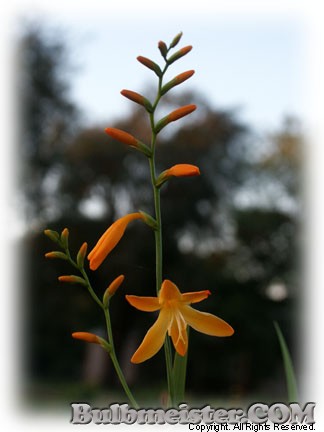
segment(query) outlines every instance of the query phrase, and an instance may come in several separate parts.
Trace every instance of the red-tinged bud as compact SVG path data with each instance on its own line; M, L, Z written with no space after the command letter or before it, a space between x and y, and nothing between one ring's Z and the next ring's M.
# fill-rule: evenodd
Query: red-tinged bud
M74 339L75 339L84 341L88 343L92 343L100 345L103 348L108 352L112 351L111 350L111 345L104 339L92 333L86 332L75 332L71 334Z
M82 278L74 275L65 275L58 277L59 282L74 283L85 285L87 285L86 281Z
M117 290L123 282L125 278L125 276L124 275L120 275L112 282L106 290L103 297L103 303L105 307L107 307L110 299L116 292Z
M100 340L99 336L96 335L88 332L75 332L71 334L74 339L82 340L89 343L93 343L100 344Z
M152 153L150 148L130 134L126 132L119 129L113 128L106 128L105 131L108 135L115 139L140 151L146 155L146 156L150 157Z
M137 147L138 140L135 137L128 133L119 129L113 128L106 128L105 131L108 135L117 140L125 144L133 147Z
M59 258L57 259L62 259L66 260L68 259L67 255L62 252L58 251L53 251L45 254L46 259L47 258L54 259Z
M56 243L58 243L60 238L60 236L58 232L52 230L46 229L45 231L44 229L44 234L49 238Z
M167 46L164 41L159 41L158 43L158 47L160 51L163 58L167 58L166 57L168 50Z
M162 76L162 72L160 68L156 63L151 60L147 58L142 56L138 56L137 59L139 62L148 68L154 71L158 77L160 77Z
M176 46L179 42L183 34L181 31L180 33L175 36L170 45L170 48L172 48Z
M182 83L191 77L195 72L194 70L189 70L178 75L169 82L163 86L161 90L161 94L163 95L172 88Z
M198 167L194 165L186 164L177 164L168 169L161 173L157 180L156 184L158 187L160 186L171 177L188 177L200 175L200 171Z
M150 102L150 101L140 94L133 91L124 89L121 92L122 95L132 101L139 104L144 107L147 111L151 113L153 110L153 108Z
M196 109L196 105L192 104L193 105L187 105L179 108L175 110L160 120L157 124L155 128L155 132L157 133L161 131L166 125L183 117L189 114L195 110Z
M191 45L182 48L175 53L168 59L167 58L167 63L170 65L175 61L179 59L185 55L189 52L191 51L192 47Z
M79 268L83 268L85 256L86 256L88 246L86 242L84 242L79 250L78 254L77 255L77 264Z

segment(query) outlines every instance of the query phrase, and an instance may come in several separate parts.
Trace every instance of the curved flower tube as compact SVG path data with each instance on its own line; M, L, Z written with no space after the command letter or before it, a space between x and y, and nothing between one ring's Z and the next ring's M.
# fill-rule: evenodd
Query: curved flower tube
M100 266L109 253L113 250L120 240L124 234L125 230L127 226L132 220L139 219L143 219L143 215L138 212L129 214L115 221L106 231L101 237L98 241L96 245L88 255L88 259L90 262L90 270L96 270Z
M194 165L188 164L177 164L166 170L161 173L157 179L156 184L158 187L160 186L171 177L187 177L196 176L200 175L200 171L198 167Z
M200 332L213 336L221 336L219 337L231 336L234 332L233 328L223 320L214 315L193 309L190 304L199 302L207 298L210 293L208 290L195 292L181 293L175 284L169 280L164 280L161 287L158 297L144 297L129 295L126 296L127 301L133 306L139 310L149 312L160 311L157 320L148 331L141 344L130 360L133 363L140 363L146 361L157 353L163 345L167 333L168 333L178 354L182 356L186 354L188 346L187 325Z

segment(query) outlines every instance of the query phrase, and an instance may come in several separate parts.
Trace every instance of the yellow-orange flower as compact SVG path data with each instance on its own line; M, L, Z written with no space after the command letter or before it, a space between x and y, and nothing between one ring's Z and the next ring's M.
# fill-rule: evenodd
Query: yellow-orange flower
M203 333L213 336L231 336L234 332L233 328L223 320L211 314L193 309L190 304L199 302L210 296L210 291L204 291L181 293L175 284L168 280L163 281L158 297L144 297L129 295L125 297L131 305L140 310L149 312L160 311L159 315L156 321L148 331L141 344L130 360L134 363L141 363L154 356L163 345L167 332L171 338L177 352L182 356L186 354L188 346L187 325Z
M112 224L105 232L98 241L96 245L88 255L88 259L90 262L90 270L96 270L100 266L109 253L113 250L120 240L124 234L126 228L129 223L130 222L136 219L143 219L143 215L138 212L129 214L119 219Z

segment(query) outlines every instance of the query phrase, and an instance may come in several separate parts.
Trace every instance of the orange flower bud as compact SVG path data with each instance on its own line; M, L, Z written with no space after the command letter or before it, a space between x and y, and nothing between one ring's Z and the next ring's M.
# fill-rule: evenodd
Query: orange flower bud
M138 140L133 136L130 134L119 129L113 128L106 128L105 131L108 135L117 140L127 145L129 145L133 147L137 147Z
M101 338L98 336L94 334L87 332L75 332L71 334L74 339L82 340L89 343L101 344Z
M74 339L75 339L84 341L90 343L98 344L108 352L111 352L112 347L111 346L106 340L92 333L86 332L75 332L71 334Z
M184 177L189 176L193 176L200 175L200 171L198 167L193 165L187 164L177 164L168 169L166 172L168 176Z
M100 266L109 253L113 250L120 240L124 234L126 228L129 222L136 219L141 219L143 218L142 214L138 212L129 214L119 219L112 224L100 238L96 245L88 255L88 259L90 262L90 270L96 270Z
M173 79L165 85L163 86L161 90L161 94L163 95L172 88L180 84L190 78L195 72L194 70L189 70L178 75Z
M45 257L48 258L53 259L57 258L66 260L68 259L67 255L62 252L58 251L53 251L45 254Z
M150 102L150 101L140 94L133 91L123 89L121 92L122 95L136 103L137 103L143 106L148 112L152 112L153 110L153 108Z
M64 276L59 276L58 279L60 282L75 283L79 284L86 285L86 281L82 278L74 275L62 275Z
M200 171L198 167L193 165L187 164L178 164L173 166L167 170L161 173L157 180L157 186L160 186L171 177L187 177L200 175Z
M157 76L161 77L162 76L162 72L160 68L156 63L151 60L147 58L142 56L138 56L137 59L140 63L147 67L155 72Z
M187 105L177 109L172 112L158 122L155 128L155 132L157 133L168 124L181 118L189 114L195 110L196 109L196 105L192 104L193 105Z
M84 242L80 248L78 253L77 256L77 263L80 268L84 267L83 266L85 257L87 252L87 248L88 246L86 242Z
M151 152L150 148L130 134L126 132L119 129L113 128L106 128L105 131L108 135L117 140L125 144L135 148L145 154L145 155L149 157L151 156Z
M109 299L112 297L123 282L125 278L125 276L124 275L120 275L112 282L106 290L103 297L103 302L104 306L107 306L108 304Z
M173 63L175 61L179 59L185 55L189 52L190 52L192 48L191 44L190 46L186 46L182 48L172 55L167 61L167 62L169 65Z

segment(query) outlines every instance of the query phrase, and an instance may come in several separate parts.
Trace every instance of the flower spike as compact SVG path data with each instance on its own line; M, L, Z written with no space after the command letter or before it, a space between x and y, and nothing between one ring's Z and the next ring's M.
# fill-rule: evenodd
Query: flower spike
M167 333L168 333L178 354L182 356L186 354L188 346L187 325L202 333L209 335L222 337L231 336L234 332L233 328L223 320L211 314L198 311L192 308L190 304L199 302L210 296L210 291L206 291L190 292L182 294L174 283L169 280L164 280L161 287L158 297L144 297L129 295L126 296L127 301L134 307L143 311L160 311L157 320L148 331L141 344L130 360L134 363L140 363L146 361L157 353L163 345Z
M128 223L136 219L143 219L143 215L138 212L129 214L115 221L106 231L101 237L94 248L92 250L87 257L90 262L90 269L95 270L101 265L104 260L108 255L115 247L123 236Z

